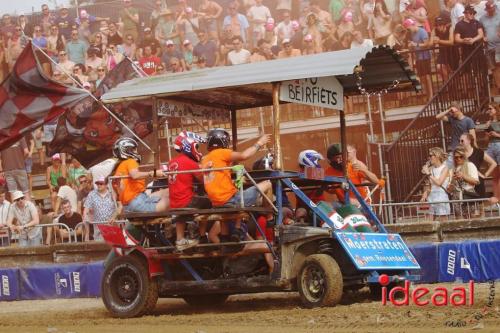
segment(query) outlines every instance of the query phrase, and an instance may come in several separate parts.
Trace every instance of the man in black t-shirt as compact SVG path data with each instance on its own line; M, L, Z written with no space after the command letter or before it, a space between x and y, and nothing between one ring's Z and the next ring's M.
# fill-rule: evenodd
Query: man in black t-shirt
M481 23L476 20L474 16L475 16L476 12L473 6L467 5L464 10L464 19L460 21L455 25L454 36L455 42L461 47L462 51L462 61L464 61L483 39L484 33Z
M87 239L86 234L87 236L88 231L87 226L79 227L75 230L78 224L82 222L82 216L78 213L73 211L69 200L63 200L61 204L62 208L63 215L59 217L57 222L68 226L71 230L75 232L76 236L81 236L77 239ZM56 241L59 239L63 240L65 239L69 239L71 236L66 228L59 227L55 227L59 234L59 238L55 237Z

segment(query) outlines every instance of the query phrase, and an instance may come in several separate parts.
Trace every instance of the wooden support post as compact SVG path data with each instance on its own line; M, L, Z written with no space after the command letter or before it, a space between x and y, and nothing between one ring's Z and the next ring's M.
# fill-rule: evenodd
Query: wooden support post
M160 166L160 153L158 135L159 135L158 130L159 126L158 125L158 119L157 98L153 96L152 100L153 104L153 108L152 112L153 112L152 118L153 122L152 126L153 140L153 146L154 148L152 152L153 154L153 162L155 170L158 170Z
M231 122L232 143L232 148L235 152L237 149L237 140L238 142L237 133L237 129L236 110L231 109L233 110L230 110Z
M275 165L275 169L283 171L283 162L281 146L280 137L280 107L279 98L280 82L274 82L272 87L273 109L273 129L274 143Z

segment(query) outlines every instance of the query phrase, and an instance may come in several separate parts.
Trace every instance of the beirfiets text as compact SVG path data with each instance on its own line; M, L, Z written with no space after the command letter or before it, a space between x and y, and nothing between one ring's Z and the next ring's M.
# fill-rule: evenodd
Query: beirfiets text
M280 100L284 101L321 107L340 110L343 110L343 87L334 75L329 77L309 78L305 79L285 81L281 83L280 92Z

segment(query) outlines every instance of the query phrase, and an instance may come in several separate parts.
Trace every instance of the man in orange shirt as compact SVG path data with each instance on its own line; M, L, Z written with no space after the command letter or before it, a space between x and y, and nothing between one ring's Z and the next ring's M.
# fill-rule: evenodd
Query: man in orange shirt
M228 132L223 129L217 128L209 131L207 138L207 144L209 153L203 157L201 164L203 169L219 168L230 167L235 162L241 162L253 156L265 145L269 142L269 135L262 135L255 144L241 152L237 152L229 149L230 137ZM204 186L207 194L214 207L234 207L239 206L241 199L241 194L235 186L231 178L231 170L227 170L211 171L204 174ZM270 181L264 181L257 184L258 188L253 186L243 191L244 205L246 207L255 205L259 196L259 192L268 192L272 189ZM229 241L230 239L236 241L246 238L246 232L241 229L240 221L237 221L230 237L229 234L230 231L227 223L221 223L220 228L220 241Z
M354 185L359 185L367 180L373 183L379 184L379 179L373 172L369 171L366 165L356 157L356 151L355 147L351 145L347 145L347 156L348 154L347 169L348 177ZM325 176L330 176L343 177L343 165L341 148L339 144L333 144L328 147L327 156L330 166L325 171ZM364 186L355 186L363 199L368 199L369 193L368 188ZM345 203L344 190L338 187L334 192L340 202ZM351 203L359 207L359 203L350 190L350 195Z
M113 150L113 155L120 160L115 171L114 176L128 176L128 178L117 179L116 183L118 188L119 200L124 207L125 212L157 212L166 211L169 206L169 198L168 189L164 189L153 193L149 195L144 192L146 188L145 178L156 176L157 170L147 172L139 171L139 165L141 158L137 151L138 144L134 139L125 137L117 140L114 145Z

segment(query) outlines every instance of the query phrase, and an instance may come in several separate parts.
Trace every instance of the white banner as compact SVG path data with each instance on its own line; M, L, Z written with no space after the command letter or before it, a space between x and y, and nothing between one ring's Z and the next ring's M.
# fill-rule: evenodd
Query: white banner
M281 83L280 92L280 100L283 101L309 105L339 110L343 110L343 87L334 75L329 77L311 78L296 80L285 81Z
M230 114L229 110L218 108L193 104L189 103L179 102L163 99L157 99L157 106L158 116L175 117L183 117L200 119L211 120L215 120L225 122L230 122Z

